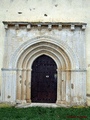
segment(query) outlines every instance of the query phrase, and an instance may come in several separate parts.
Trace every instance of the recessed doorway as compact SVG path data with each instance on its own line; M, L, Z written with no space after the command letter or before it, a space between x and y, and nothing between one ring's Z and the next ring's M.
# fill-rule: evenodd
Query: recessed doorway
M42 55L37 58L35 60L32 65L32 69L31 82L31 100L32 102L41 103L55 103L57 99L57 66L54 60L50 57L46 55Z

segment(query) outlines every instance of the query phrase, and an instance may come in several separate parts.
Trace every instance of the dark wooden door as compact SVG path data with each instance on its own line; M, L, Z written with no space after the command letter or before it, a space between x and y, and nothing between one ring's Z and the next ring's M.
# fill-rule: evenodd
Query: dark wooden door
M57 67L56 64L53 59L48 56L44 55L43 55L39 57L33 62L32 69L31 84L31 100L32 102L43 103L55 103L57 98L57 70L56 72Z

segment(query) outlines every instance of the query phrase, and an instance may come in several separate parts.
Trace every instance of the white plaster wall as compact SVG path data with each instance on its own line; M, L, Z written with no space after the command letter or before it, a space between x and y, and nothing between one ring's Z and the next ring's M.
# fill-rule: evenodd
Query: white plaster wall
M87 93L90 94L90 59L90 32L90 1L88 0L53 0L0 0L0 68L2 68L2 64L4 45L3 47L5 33L4 28L4 26L2 22L3 21L7 20L8 21L20 21L43 22L41 21L50 22L85 22L87 23L86 36L86 48L87 66ZM1 85L1 70L0 72L0 87ZM90 101L88 97L88 102L87 100L88 105L90 105ZM22 12L22 14L18 14L18 12ZM47 14L47 16L44 16L44 14Z

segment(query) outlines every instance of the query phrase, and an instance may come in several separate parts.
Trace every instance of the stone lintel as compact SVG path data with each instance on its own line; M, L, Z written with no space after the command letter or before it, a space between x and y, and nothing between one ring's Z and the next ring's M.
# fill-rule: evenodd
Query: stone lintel
M16 29L18 29L20 25L21 27L22 25L27 27L28 30L30 30L32 25L33 28L33 26L37 26L39 30L40 30L42 26L45 26L49 29L47 30L51 30L53 28L51 27L57 26L60 31L62 28L62 26L66 26L71 27L71 30L75 30L75 27L79 26L77 27L82 27L82 30L85 30L87 24L86 23L78 22L24 22L20 21L22 22L18 21L3 21L3 24L6 25L11 26L15 26ZM6 28L7 28L7 27L6 26Z

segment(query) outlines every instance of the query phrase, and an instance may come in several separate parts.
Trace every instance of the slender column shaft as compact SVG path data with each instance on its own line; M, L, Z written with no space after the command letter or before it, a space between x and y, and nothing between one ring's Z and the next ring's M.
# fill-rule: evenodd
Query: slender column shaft
M65 79L66 81L66 72L62 72L62 101L65 100L66 88L65 81L66 83Z
M57 102L61 100L61 72L58 68L57 71Z
M17 97L16 95L17 100L21 100L21 87L22 75L22 71L17 71Z
M27 75L26 88L26 101L30 103L31 101L31 70L29 70L27 71Z
M22 73L22 78L21 91L21 100L26 100L26 70L23 70Z

